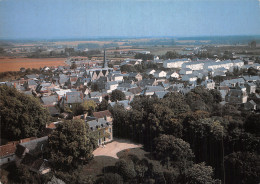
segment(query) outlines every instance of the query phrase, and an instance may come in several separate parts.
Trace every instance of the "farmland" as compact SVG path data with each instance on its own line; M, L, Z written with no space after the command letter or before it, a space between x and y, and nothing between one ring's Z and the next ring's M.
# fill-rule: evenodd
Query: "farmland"
M38 68L42 67L47 66L51 67L52 66L66 65L64 61L67 59L63 58L27 58L1 57L0 60L0 72L11 71L19 71L21 67L26 68Z

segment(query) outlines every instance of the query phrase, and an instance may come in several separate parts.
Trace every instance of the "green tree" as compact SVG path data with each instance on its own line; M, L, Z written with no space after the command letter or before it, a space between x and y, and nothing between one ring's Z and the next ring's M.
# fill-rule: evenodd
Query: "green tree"
M98 84L94 82L95 83L91 83L91 91L99 91L100 90Z
M221 183L220 180L217 180L213 179L213 175L214 175L212 167L208 166L205 165L205 163L201 163L199 164L195 164L190 168L187 171L184 175L184 177L182 181L179 183L194 184L219 184Z
M98 105L97 110L98 111L103 111L108 109L108 105L109 105L108 101L105 99L103 99L101 103Z
M93 100L88 100L84 101L81 105L81 108L84 113L86 113L87 112L90 116L95 110L97 105L96 104Z
M54 167L58 169L64 170L68 170L77 168L79 164L89 160L92 156L93 147L90 143L90 139L89 134L88 127L83 120L73 120L69 121L67 120L58 124L57 128L53 131L49 137L49 141L50 157Z
M122 91L115 89L117 90L112 91L110 98L112 102L124 100L126 99L125 95Z
M128 65L127 64L125 65L120 66L121 73L122 72L129 72L127 73L133 72L137 72L136 68L134 66Z
M245 123L245 129L246 131L256 135L256 136L260 137L260 114L254 114L250 115L246 120Z
M98 184L122 184L124 183L122 178L119 174L115 173L116 174L110 173L105 174L103 177L102 177L98 179L95 183Z
M169 167L170 165L175 167L176 166L181 170L187 169L192 163L192 160L194 156L190 147L189 143L186 142L181 139L175 137L171 135L162 135L155 139L155 147L154 152L161 161Z
M226 175L226 183L234 184L238 184L259 183L260 181L260 167L259 162L260 164L260 158L259 154L247 152L235 152L225 157Z
M189 106L186 102L184 96L180 93L175 92L171 93L168 93L164 96L163 101L164 104L172 109L175 114L177 115L188 112L189 110L190 112L190 108Z
M129 159L125 160L126 159L121 159L117 162L116 162L115 166L119 174L123 177L125 181L127 181L136 177L136 174L134 166L133 161Z
M15 140L30 137L35 137L39 135L43 130L48 122L50 117L48 111L40 104L39 100L31 96L26 95L17 91L15 88L4 86L0 86L0 103L1 125L1 138L5 138L9 140Z

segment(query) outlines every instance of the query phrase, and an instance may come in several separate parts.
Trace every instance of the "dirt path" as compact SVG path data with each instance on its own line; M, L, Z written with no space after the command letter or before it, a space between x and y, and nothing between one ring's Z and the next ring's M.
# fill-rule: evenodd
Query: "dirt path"
M109 156L118 159L117 154L119 152L123 150L129 149L142 147L142 145L141 144L137 144L133 143L128 140L120 139L114 139L114 141L110 143L106 144L104 148L100 147L98 148L93 152L94 156Z

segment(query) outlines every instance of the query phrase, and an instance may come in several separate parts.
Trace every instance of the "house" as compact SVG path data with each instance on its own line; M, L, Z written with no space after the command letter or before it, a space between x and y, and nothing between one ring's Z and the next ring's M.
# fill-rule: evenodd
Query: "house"
M181 68L183 64L183 63L190 62L190 59L184 58L185 59L180 59L166 60L163 62L163 67L166 68Z
M91 136L92 136L96 137L98 141L98 145L101 145L105 143L110 142L113 140L113 133L112 122L107 121L103 118L99 118L94 120L88 121L86 122L89 127Z
M161 99L165 97L164 96L169 92L167 91L156 91L158 92L154 92L153 96L154 96Z
M171 78L175 78L178 79L179 78L179 74L178 73L173 71L174 72L168 72L166 76L167 79Z
M245 82L246 81L242 78L236 78L238 79L225 80L220 83L221 86L225 86L234 87L237 85L235 84L244 84Z
M150 69L146 71L146 74L149 75L153 75L156 71L154 69Z
M108 93L113 91L113 90L117 89L118 85L119 85L117 81L110 81L106 83L106 88Z
M125 92L129 90L130 88L134 88L138 86L136 84L128 83L124 83L126 82L119 84L117 88L119 90L123 92Z
M50 172L51 170L50 166L48 162L48 160L44 159L39 159L31 154L30 153L26 153L20 164L25 167L27 167L30 171L40 174L45 174Z
M182 77L182 81L194 82L198 79L197 78L195 75L191 74L186 74L188 75L183 75Z
M247 102L247 98L248 98L246 91L246 89L244 88L237 87L233 88L230 88L230 91L228 93L225 98L225 101L231 104L243 104Z
M60 103L60 107L63 108L64 108L65 105L69 105L67 106L71 108L74 106L76 106L84 102L85 101L83 93L80 91L74 91L72 92L68 92L67 91L66 96L62 97Z
M106 111L93 112L93 116L98 119L100 118L104 118L106 121L111 122L113 121L112 116L112 115L109 110L104 110Z
M120 74L116 74L112 76L112 80L115 81L119 81L117 82L122 81L123 81L123 75Z
M141 94L144 95L152 95L156 92L161 92L166 90L161 86L147 86L142 92Z
M59 82L58 80L59 84L63 86L65 83L66 82L70 79L69 78L68 76L64 74L60 74L59 77Z
M134 94L130 92L123 92L125 95L126 99L129 99L127 100L132 101L134 97Z
M256 89L256 85L252 82L247 82L246 84L245 82L246 89L248 94L250 94L255 93Z
M35 80L28 80L28 81L24 83L24 88L27 90L36 90L37 84Z
M16 145L19 143L17 142L14 142L0 146L0 166L4 164L6 164L10 162L15 161L16 156L15 158Z
M192 70L189 68L182 68L179 73L179 74L183 75L192 74Z
M257 108L257 104L252 100L248 101L248 102L244 104L244 109L247 110L256 110Z
M34 137L30 138L22 139L18 141L11 142L4 145L0 146L0 165L1 165L14 161L18 161L18 159L23 157L24 155L30 151L33 153L38 153L39 149L40 148L45 149L45 146L47 142L48 137L46 136L47 137L38 138L38 139ZM19 153L20 157L17 157L16 153Z
M43 83L38 84L36 88L36 92L39 93L43 93L41 94L46 93L52 93L50 92L55 90L54 89L55 87L59 87L53 83L41 82Z
M247 82L253 82L260 81L260 76L243 76L244 80Z
M27 75L23 78L26 79L30 80L28 79L33 80L34 80L38 78L39 75L35 74L30 74L32 75Z
M215 71L217 72L212 72L212 77L221 76L226 76L226 73L222 71Z
M192 70L202 70L204 65L204 62L195 61L197 62L192 61L194 62L189 62L183 63L182 68L186 68L187 69L188 68Z
M130 59L128 58L123 60L125 61L120 64L122 66L127 64L130 65L137 65L142 63L142 59Z
M217 88L221 95L223 102L225 99L225 98L229 91L229 87L227 86L218 86Z
M41 102L42 102L44 106L55 105L59 104L58 103L58 99L59 101L58 95L54 95L50 96L42 96L41 98Z
M139 87L135 87L135 88L128 89L128 91L135 95L140 95L142 91L143 90Z
M140 81L142 80L142 75L139 73L129 73L129 77L128 75L129 80Z
M156 78L159 78L166 77L167 73L164 71L156 71L154 74L155 79Z
M123 109L130 110L131 109L130 102L129 100L124 100L116 102L111 102L109 103L112 107L116 105L117 104L121 105L125 108Z
M154 86L158 84L157 81L157 79L145 79L140 81L136 84L140 87L143 88L146 86Z
M99 92L93 92L89 93L89 98L86 98L89 100L96 99L100 100L98 101L101 102L103 97L103 94Z
M210 80L206 80L201 83L201 85L205 87L207 89L214 89L215 87L215 82L214 81L209 79Z

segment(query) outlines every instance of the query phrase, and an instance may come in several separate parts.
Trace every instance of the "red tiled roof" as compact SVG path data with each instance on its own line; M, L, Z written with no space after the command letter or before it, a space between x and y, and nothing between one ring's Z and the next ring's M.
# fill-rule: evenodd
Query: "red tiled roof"
M36 139L36 137L32 137L28 138L22 139L18 142L23 143L28 142L32 140Z
M46 126L46 128L53 129L57 128L56 127L54 123L50 123L50 124Z
M0 146L0 157L3 157L9 155L14 154L16 150L16 145L19 143L17 142L12 142L14 143L5 144L7 145Z
M36 139L36 137L30 137L32 138L28 138L22 139L18 141L8 142L7 144L0 146L0 157L3 157L8 155L15 154L17 144L22 143L28 142L32 140Z
M109 110L107 110L103 111L95 112L93 113L94 117L99 118L104 118L106 116L111 116L111 112L110 114Z

